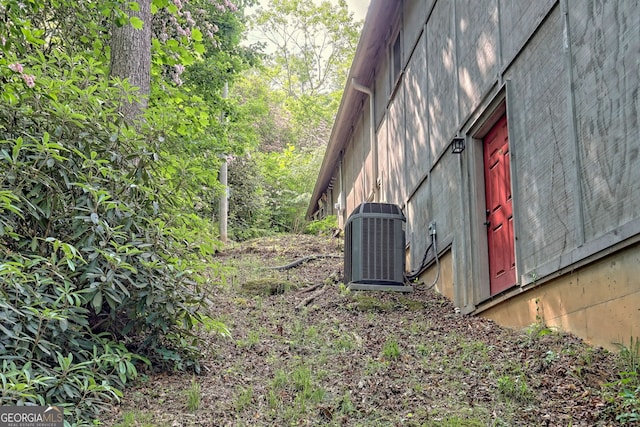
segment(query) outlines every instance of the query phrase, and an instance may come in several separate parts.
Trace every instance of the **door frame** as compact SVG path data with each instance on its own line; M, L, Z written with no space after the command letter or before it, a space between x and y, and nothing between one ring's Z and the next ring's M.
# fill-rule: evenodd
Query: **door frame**
M519 276L520 266L518 255L518 237L519 233L517 193L516 169L515 142L512 137L512 116L509 112L508 91L509 82L507 81L497 92L469 127L466 133L470 136L469 153L470 198L471 258L471 264L474 280L472 286L473 305L477 306L481 303L493 298L490 292L490 281L487 232L485 224L486 218L486 208L483 139L502 116L506 114L509 138L511 186L512 190L512 203L514 227L514 252L516 264L516 288L522 283Z

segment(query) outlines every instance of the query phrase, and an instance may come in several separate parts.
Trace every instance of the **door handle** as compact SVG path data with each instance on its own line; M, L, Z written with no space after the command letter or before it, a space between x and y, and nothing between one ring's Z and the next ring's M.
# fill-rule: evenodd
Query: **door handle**
M484 222L484 225L487 227L489 227L491 223L489 222L491 221L488 221Z

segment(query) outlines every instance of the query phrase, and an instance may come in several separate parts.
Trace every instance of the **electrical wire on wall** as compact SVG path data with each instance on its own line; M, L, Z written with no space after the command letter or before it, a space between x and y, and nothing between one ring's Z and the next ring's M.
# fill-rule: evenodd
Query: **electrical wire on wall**
M408 284L420 276L423 270L427 265L426 261L428 256L429 250L433 248L436 266L436 276L433 281L426 289L429 290L433 288L437 283L439 279L440 275L440 264L438 256L436 234L434 229L429 231L431 236L432 236L432 240L426 250L422 259L419 267L411 272L405 274L405 280Z

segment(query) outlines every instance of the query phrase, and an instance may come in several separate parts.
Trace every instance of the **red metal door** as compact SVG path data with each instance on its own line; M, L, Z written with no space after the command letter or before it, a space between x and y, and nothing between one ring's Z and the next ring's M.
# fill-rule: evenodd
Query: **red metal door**
M484 159L487 227L489 268L490 276L490 294L494 295L516 284L514 240L511 185L510 176L509 147L506 114L496 123L483 140L484 148Z

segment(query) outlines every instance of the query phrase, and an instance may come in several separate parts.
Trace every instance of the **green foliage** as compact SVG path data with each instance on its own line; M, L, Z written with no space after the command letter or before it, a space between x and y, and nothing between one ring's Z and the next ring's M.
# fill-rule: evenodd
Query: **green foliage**
M245 239L261 235L266 228L279 232L302 232L306 223L305 216L310 197L330 131L359 34L359 24L354 23L344 1L315 3L295 0L272 0L266 9L259 9L253 20L254 27L269 44L272 52L264 58L264 66L254 68L244 74L233 87L237 104L235 124L245 123L242 133L231 135L231 140L253 141L259 143L258 153L252 153L257 168L247 169L246 184L237 188L243 199L236 201L248 215L235 215L233 231L235 239ZM245 224L238 222L240 218L248 218ZM254 193L249 197L244 196L253 188ZM231 185L232 198L235 190Z
M620 378L613 383L607 385L615 391L616 396L610 399L611 404L617 420L623 424L630 423L634 423L640 421L640 339L631 337L628 346L623 343L616 343L619 349L621 364Z
M309 223L305 226L304 232L305 234L324 235L328 236L333 234L338 228L337 218L335 215L331 215L319 220L313 221Z
M119 125L114 100L122 88L107 85L94 61L59 55L54 64L41 57L31 57L29 71L35 73L37 85L28 89L16 73L7 73L6 60L0 59L0 69L8 83L3 91L0 110L0 249L3 255L0 271L0 309L3 318L0 354L3 360L4 403L48 403L67 404L75 419L88 419L121 395L120 389L137 374L136 363L147 359L129 352L129 348L154 360L162 357L160 350L174 348L185 357L194 358L178 349L193 346L197 341L190 332L205 302L199 278L190 268L196 261L194 249L184 245L175 220L168 223L161 210L164 195L152 173L159 164L139 135ZM116 340L128 346L110 344Z
M192 381L190 387L187 391L187 407L189 411L193 412L199 409L201 404L201 387L199 383L195 381L195 377Z
M232 160L229 165L228 182L230 188L229 205L229 236L236 241L243 241L264 236L270 233L268 220L269 216L266 206L266 200L264 193L260 171L254 156L243 156Z
M394 360L400 358L401 352L398 343L395 339L391 338L387 338L387 339L383 345L382 352L383 357L388 360Z
M517 375L502 375L497 380L498 391L502 397L508 400L513 400L524 403L531 401L533 398L533 394L526 382L526 380L523 374Z
M125 127L117 111L122 94L132 92L127 82L108 81L108 51L102 43L110 27L109 17L123 5L119 2L103 3L99 11L96 2L29 2L28 11L13 0L0 5L8 25L0 29L3 54L0 58L0 311L3 321L0 325L1 404L63 404L74 423L95 419L101 410L121 397L124 385L136 378L139 365L153 363L157 367L198 369L198 340L191 329L203 317L205 301L202 258L214 252L218 245L210 221L204 220L210 200L194 208L193 201L215 188L217 157L211 154L224 150L224 134L215 109L202 98L156 82L145 121L135 129ZM197 43L198 32L190 33ZM198 50L196 43L188 48Z
M158 424L154 419L154 415L150 413L146 412L136 411L128 411L123 414L121 422L120 422L113 427L165 427L169 424Z
M270 217L271 228L277 231L298 233L302 231L306 222L305 216L320 161L322 149L304 150L298 150L294 146L290 146L282 152L260 153L258 160L261 166L266 198L266 203Z
M252 403L253 399L253 390L250 388L238 387L236 391L236 395L235 406L236 411L239 412L243 410L248 407Z
M275 48L275 52L268 61L274 72L274 81L293 98L298 98L302 95L313 95L341 90L357 43L359 32L359 25L354 23L344 0L334 3L323 1L318 3L296 0L270 0L266 9L260 9L255 19L255 26L261 33Z
M630 339L628 346L623 343L614 343L619 348L619 352L623 367L621 367L623 371L631 374L634 373L640 376L640 339L636 338L634 341L633 335Z

